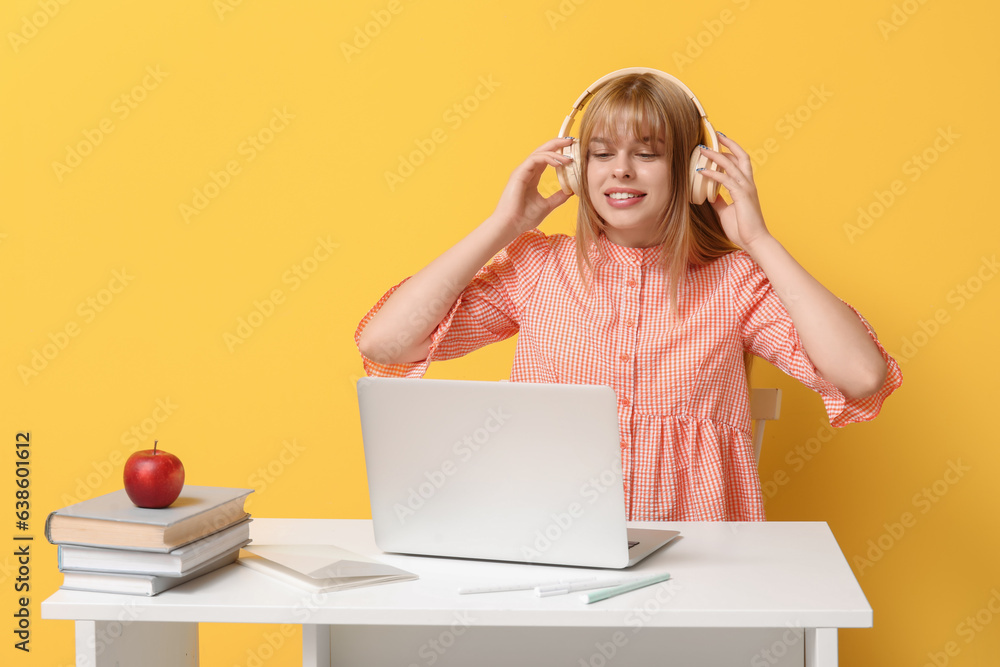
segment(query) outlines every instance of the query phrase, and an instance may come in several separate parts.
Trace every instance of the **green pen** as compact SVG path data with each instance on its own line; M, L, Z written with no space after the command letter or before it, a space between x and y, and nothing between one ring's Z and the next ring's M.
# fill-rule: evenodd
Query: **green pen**
M638 589L662 582L670 579L670 573L662 573L622 585L608 588L581 595L580 600L585 603L589 604L603 600Z

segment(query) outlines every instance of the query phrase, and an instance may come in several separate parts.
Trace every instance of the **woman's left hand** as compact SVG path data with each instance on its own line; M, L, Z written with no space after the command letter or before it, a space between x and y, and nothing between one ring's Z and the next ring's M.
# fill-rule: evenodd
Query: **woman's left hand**
M769 236L763 217L756 187L753 177L751 160L746 152L736 142L717 132L719 143L729 151L728 153L717 152L705 147L701 148L702 153L719 165L719 171L705 169L699 173L719 183L728 190L733 201L729 205L720 194L712 204L720 218L722 226L730 240L748 252L754 243Z

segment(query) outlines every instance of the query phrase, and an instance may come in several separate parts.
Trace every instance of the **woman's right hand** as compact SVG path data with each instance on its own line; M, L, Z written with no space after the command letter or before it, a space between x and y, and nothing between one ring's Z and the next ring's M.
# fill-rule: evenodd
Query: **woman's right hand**
M567 201L571 197L560 190L546 198L537 190L541 176L547 166L557 167L569 165L573 160L559 151L572 143L572 138L557 138L547 142L537 149L513 171L493 215L512 227L517 234L537 227L553 210Z

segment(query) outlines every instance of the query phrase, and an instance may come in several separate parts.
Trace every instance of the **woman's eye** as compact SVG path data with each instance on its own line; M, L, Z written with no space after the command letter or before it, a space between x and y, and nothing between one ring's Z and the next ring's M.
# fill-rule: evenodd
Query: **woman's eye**
M639 157L645 159L656 159L658 156L658 154L650 153L641 153L640 152Z
M590 157L597 159L606 159L612 156L610 153L602 152L592 152Z

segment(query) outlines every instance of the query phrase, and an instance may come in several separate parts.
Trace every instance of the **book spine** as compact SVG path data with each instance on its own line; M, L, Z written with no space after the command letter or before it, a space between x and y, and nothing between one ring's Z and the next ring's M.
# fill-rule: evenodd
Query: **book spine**
M50 543L55 544L52 539L51 532L51 522L56 512L52 511L54 512L49 513L45 521L44 528L44 534L46 538Z

